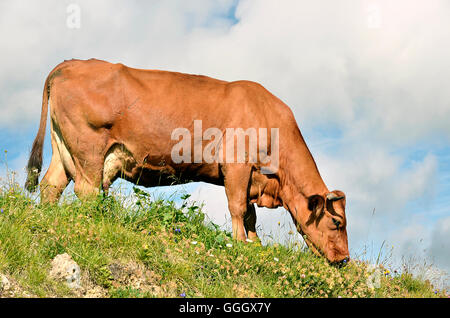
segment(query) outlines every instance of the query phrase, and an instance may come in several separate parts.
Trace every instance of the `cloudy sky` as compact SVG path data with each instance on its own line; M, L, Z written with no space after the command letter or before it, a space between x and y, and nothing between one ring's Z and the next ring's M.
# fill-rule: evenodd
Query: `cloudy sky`
M324 180L330 189L340 189L346 192L349 240L352 256L376 258L384 241L384 254L399 265L402 259L425 260L436 268L450 271L450 153L450 5L447 0L414 1L410 0L384 1L378 0L356 1L274 1L256 0L124 1L114 0L74 1L48 0L38 1L2 0L0 8L0 150L8 150L8 166L17 172L22 183L27 156L38 127L44 80L51 69L65 59L94 57L139 68L172 70L206 75L230 81L244 79L259 82L290 106ZM212 219L226 227L230 225L223 188L200 183L183 187L197 200L205 203L205 210ZM285 210L258 209L258 227L263 238L285 241L294 239L287 234L292 225ZM51 149L47 133L44 164L48 167ZM5 178L4 157L0 175Z

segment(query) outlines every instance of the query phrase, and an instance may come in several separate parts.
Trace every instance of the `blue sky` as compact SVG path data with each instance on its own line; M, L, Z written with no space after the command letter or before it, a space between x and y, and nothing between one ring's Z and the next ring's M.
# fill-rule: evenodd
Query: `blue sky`
M444 244L450 240L450 94L447 88L450 70L450 5L445 1L387 1L377 0L355 1L285 1L281 4L266 0L172 1L63 1L49 0L36 2L4 0L0 5L0 151L8 150L8 166L18 172L19 181L23 182L25 163L39 124L43 83L49 71L64 59L94 57L135 67L171 70L206 75L227 80L249 79L259 82L290 106L326 184L331 188L346 191L349 239L352 252L357 255L369 245L372 249L370 257L377 254L381 245L394 246L393 263L398 266L402 258L413 255L434 263L437 268L450 271L450 251ZM205 203L205 210L211 218L226 227L230 226L223 189L200 183L181 187L196 199ZM288 214L280 210L259 209L258 224L261 233L276 233L279 239L285 239L290 226ZM80 28L69 28L67 6L76 3L80 10ZM52 154L47 132L45 148L44 172ZM287 225L279 230L277 222ZM6 176L2 166L0 176Z

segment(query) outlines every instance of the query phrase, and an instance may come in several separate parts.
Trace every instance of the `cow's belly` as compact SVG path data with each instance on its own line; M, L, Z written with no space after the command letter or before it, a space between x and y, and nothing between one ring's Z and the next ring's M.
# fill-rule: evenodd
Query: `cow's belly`
M124 179L133 183L147 187L163 186L167 186L201 181L218 185L223 185L223 179L220 177L218 164L194 164L176 165L174 166L166 164L161 161L153 161L144 159L144 163L138 163L132 153L124 146L118 144L114 144L108 151L104 161L103 174L103 188L108 189L111 184L118 178Z

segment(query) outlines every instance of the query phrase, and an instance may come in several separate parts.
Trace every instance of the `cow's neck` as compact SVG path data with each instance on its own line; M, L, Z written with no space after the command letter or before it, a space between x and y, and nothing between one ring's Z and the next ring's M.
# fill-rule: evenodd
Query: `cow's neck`
M299 204L298 200L305 199L315 194L324 195L329 191L321 177L315 162L309 150L300 133L297 136L295 144L286 145L286 149L280 150L280 175L282 198L283 202L289 206L291 210L294 206L298 206Z

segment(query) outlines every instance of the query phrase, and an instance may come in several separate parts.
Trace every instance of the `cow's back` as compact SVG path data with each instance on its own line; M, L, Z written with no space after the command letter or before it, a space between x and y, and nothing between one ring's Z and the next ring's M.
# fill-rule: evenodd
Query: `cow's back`
M170 162L173 146L179 141L171 139L172 132L178 128L187 128L194 135L194 120L201 121L203 131L212 127L225 131L226 128L272 128L291 129L296 127L295 121L289 108L257 83L247 81L227 82L203 76L156 70L141 70L97 60L80 61L72 60L60 64L52 73L51 91L52 101L52 118L58 125L72 155L82 161L104 160L108 153L116 145L123 146L137 164L145 162L152 167ZM200 167L191 165L183 169L204 169L204 174L216 179L219 175L217 164Z

